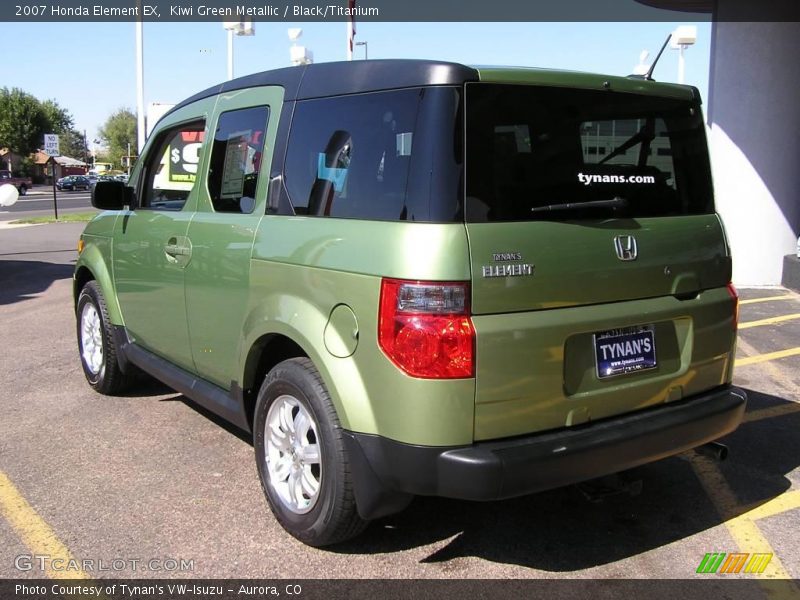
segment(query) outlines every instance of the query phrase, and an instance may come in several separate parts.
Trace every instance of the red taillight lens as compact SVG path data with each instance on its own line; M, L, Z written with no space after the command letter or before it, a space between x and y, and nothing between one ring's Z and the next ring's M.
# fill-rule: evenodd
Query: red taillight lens
M404 371L413 377L442 379L453 378L468 378L474 376L474 329L469 316L469 286L466 282L448 283L411 281L384 279L381 288L378 333L380 347L391 360Z
M732 283L727 284L727 290L734 302L734 310L733 327L734 331L738 328L739 310L739 298L738 293L736 289Z

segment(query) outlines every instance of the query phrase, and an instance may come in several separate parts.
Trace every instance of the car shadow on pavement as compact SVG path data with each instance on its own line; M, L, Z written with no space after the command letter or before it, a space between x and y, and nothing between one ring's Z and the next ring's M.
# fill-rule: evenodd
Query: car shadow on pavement
M593 503L575 486L500 502L482 503L433 498L417 498L405 512L374 522L358 539L327 549L332 552L348 554L392 553L451 539L447 544L421 561L428 563L445 563L461 557L477 557L491 561L556 572L569 572L606 564L638 555L700 533L725 522L695 473L696 454L691 452L629 471L623 475L629 480L641 480L643 485L640 495L618 494ZM743 423L737 431L722 440L731 449L728 460L717 465L739 503L732 517L770 500L787 490L792 483L785 477L800 464L800 412L788 412L784 414ZM788 400L749 390L748 412L788 405Z
M251 446L253 445L252 435L193 401L184 395L179 394L172 397L163 399L160 401L180 401L190 408L211 421L228 432Z
M146 398L160 396L170 395L173 397L161 399L164 401L183 399L183 396L160 381L144 373L138 374L130 388L121 393L117 394L120 398Z
M66 263L57 263L23 260L0 260L0 305L7 305L26 300L37 294L41 293L48 289L54 281L71 278L74 270L74 261Z

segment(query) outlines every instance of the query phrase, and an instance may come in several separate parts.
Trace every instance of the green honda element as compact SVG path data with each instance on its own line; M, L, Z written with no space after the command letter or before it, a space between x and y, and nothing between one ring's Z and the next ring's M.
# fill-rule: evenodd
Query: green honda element
M78 347L84 372L91 386L103 394L119 394L143 371L253 435L257 468L268 503L283 528L305 543L320 546L350 539L374 519L401 511L416 494L485 501L513 497L596 478L705 445L737 428L745 409L746 395L731 386L737 323L737 294L731 283L731 255L714 204L701 103L697 89L640 79L520 68L478 68L433 61L382 60L309 65L255 74L201 92L173 108L156 126L127 182L98 182L92 204L104 210L85 228L74 278Z

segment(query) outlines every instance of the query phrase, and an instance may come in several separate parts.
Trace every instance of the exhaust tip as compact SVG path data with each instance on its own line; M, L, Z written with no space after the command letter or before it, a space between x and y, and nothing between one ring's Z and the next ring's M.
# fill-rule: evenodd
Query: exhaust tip
M694 450L699 454L716 460L721 462L727 459L728 453L728 448L726 445L716 442L711 442L698 447Z

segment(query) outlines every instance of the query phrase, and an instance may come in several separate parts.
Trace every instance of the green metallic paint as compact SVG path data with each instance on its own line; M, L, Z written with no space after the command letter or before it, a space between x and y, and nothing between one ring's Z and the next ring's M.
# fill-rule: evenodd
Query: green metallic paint
M332 356L339 358L347 358L355 352L358 344L359 332L357 318L350 307L344 304L338 304L332 310L324 332L324 341L325 347Z
M111 265L112 248L111 235L118 212L104 212L95 217L86 227L81 237L84 242L84 248L76 261L75 270L76 275L83 268L87 269L100 287L106 301L110 322L115 325L125 325L119 305Z
M472 441L475 385L473 379L435 381L411 378L400 371L379 349L377 339L377 312L381 277L364 275L264 260L254 260L251 269L251 310L245 322L241 363L243 369L248 350L265 334L273 333L289 337L302 348L317 367L330 393L343 427L352 431L382 435L394 440L423 445L465 445ZM348 358L337 358L326 351L323 336L332 309L339 304L345 304L353 310L359 325L359 341L355 352ZM262 225L263 233L267 221L289 221L282 217L267 217ZM348 330L335 332L342 338L352 333ZM375 224L361 222L365 229Z
M672 296L588 306L505 314L473 316L477 337L477 351L475 440L485 440L562 427L584 420L594 420L686 397L730 381L730 367L734 337L731 299L724 287L701 292L695 299L680 300ZM657 369L599 380L595 373L593 333L615 328L656 324L655 344L659 365Z
M169 255L165 249L168 244L177 245L186 235L192 213L139 209L118 217L114 241L114 274L119 302L130 338L143 347L191 372L195 371L190 350L184 296L184 269L188 256L177 260Z
M239 381L243 366L236 361L240 348L242 325L246 317L251 293L250 263L255 236L266 209L266 201L272 157L284 93L283 88L270 86L238 91L221 95L212 118L210 131L214 132L221 113L258 106L268 106L270 110L256 192L256 202L252 214L226 213L215 213L208 191L206 177L202 177L198 190L196 208L187 235L193 246L193 259L185 270L186 315L194 363L198 373L210 381L225 388L230 387L232 381Z
M468 246L464 224L429 224L335 219L335 235L331 235L333 219L306 217L264 216L254 243L251 273L251 310L245 324L245 340L239 362L242 373L249 350L261 336L272 333L284 335L302 347L317 366L329 390L343 426L352 431L382 435L400 441L424 445L458 445L472 442L474 410L474 379L439 381L409 378L380 351L377 340L377 315L381 277L447 281L468 281L470 274ZM355 352L348 358L336 358L325 349L324 338L332 309L340 303L350 307L359 323L359 340ZM337 337L353 336L348 321L343 324L331 322Z
M332 218L267 216L262 222L253 250L254 258L290 264L388 277L437 281L466 281L470 279L469 247L463 224L441 224L371 221Z
M176 245L187 249L191 247L191 241L187 240L188 228L197 204L199 186L195 185L181 211L154 210L147 208L123 211L116 223L114 234L114 273L119 301L129 335L141 346L191 372L196 372L189 341L184 288L184 270L191 261L191 255L173 257L167 251L167 246ZM146 145L143 155L146 159L159 137L160 132L182 123L195 122L202 119L206 121L206 136L209 135L209 117L216 103L216 98L209 98L176 111L162 119ZM138 161L131 177L131 185L136 187L138 196L143 196L140 183L143 161ZM208 144L203 144L197 173L205 173L207 169Z
M730 281L731 266L717 217L713 214L702 216L620 220L569 222L535 221L531 222L467 224L472 259L473 313L490 314L604 303L651 297L686 294L724 286ZM483 278L482 267L486 265L532 263L535 267L533 275ZM638 258L630 262L620 261L615 254L614 238L618 235L633 235L638 243ZM493 253L521 252L521 261L493 261Z

